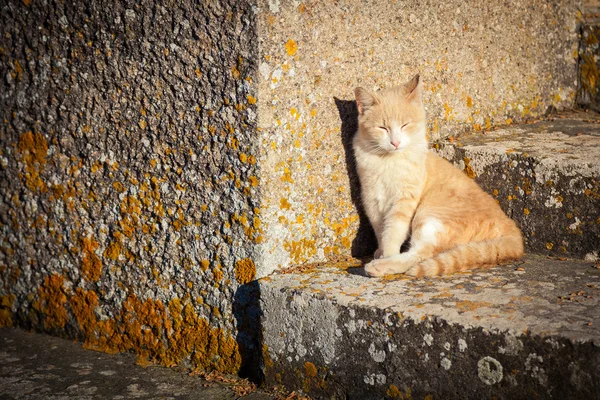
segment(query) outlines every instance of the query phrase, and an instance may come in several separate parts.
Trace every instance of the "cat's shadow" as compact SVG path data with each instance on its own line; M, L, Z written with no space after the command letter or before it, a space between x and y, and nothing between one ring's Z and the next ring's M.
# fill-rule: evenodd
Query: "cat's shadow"
M345 154L346 166L349 180L351 200L359 216L359 226L356 235L351 244L351 256L358 258L363 258L372 255L377 248L377 241L375 235L362 206L361 197L361 189L358 175L356 170L356 166L352 144L353 139L358 127L358 110L355 100L342 100L333 97L338 110L341 122L341 139Z

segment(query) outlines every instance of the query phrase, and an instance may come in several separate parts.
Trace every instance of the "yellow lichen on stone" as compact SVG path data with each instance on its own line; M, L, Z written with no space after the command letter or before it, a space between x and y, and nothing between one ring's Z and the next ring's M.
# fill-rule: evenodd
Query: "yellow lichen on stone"
M463 160L465 164L465 166L464 171L467 176L472 179L473 179L477 176L476 175L473 169L470 164L470 158L466 157L465 156Z
M64 282L64 278L56 273L45 278L43 283L38 290L38 298L33 304L33 308L39 313L45 328L50 330L63 329L67 322L67 311L65 307L67 300L66 293L63 286Z
M205 271L207 270L210 264L211 263L207 260L201 260L200 265L202 270Z
M221 264L217 263L214 268L213 271L213 275L215 283L216 283L220 282L223 278L224 274L223 273Z
M120 243L118 242L120 241L114 241L109 244L109 245L105 250L103 254L105 258L112 259L110 260L116 261L121 253L122 248Z
M40 174L42 173L47 162L48 143L41 133L33 133L30 131L21 135L17 147L17 152L21 155L21 159L25 162L26 166L25 183L28 188L33 191L47 192L47 188L45 184L41 179Z
M291 205L286 198L282 198L280 201L280 209L285 210L290 209Z
M316 377L317 373L317 370L314 364L308 361L304 363L304 374L308 377Z
M262 347L262 353L264 365L266 369L271 369L274 365L269 352L267 344L263 344Z
M120 193L124 191L125 191L125 189L122 183L115 181L112 185L115 190Z
M84 347L111 353L129 351L134 351L138 356L138 363L144 365L155 363L167 366L176 366L189 357L196 368L209 370L213 369L225 373L237 373L241 365L241 358L238 345L234 338L220 328L211 328L207 320L197 315L189 299L183 301L177 298L172 299L167 308L159 301L150 299L142 300L134 295L129 295L125 301L123 309L115 315L114 319L100 320L96 315L94 310L98 305L97 293L77 288L69 303L72 311L85 337Z
M291 259L294 263L298 263L303 261L312 257L316 254L316 247L315 245L316 241L308 238L304 238L297 240L285 241L283 245L284 249L288 252Z
M81 270L84 277L87 281L92 281L94 282L99 280L101 276L102 267L102 263L99 257L94 253L99 246L98 242L92 237L89 238L85 237L82 240L82 251L83 253L81 265Z
M171 325L173 333L169 335L169 348L165 355L165 359L162 363L166 365L177 365L186 357L190 355L195 367L203 369L215 369L222 372L236 373L241 365L241 358L238 345L234 338L226 334L221 328L210 328L207 321L196 314L190 302L173 299L169 304L168 310L172 321Z
M286 51L289 56L292 56L296 54L297 50L297 44L293 39L289 39L286 43L285 45Z
M397 398L401 396L402 394L400 390L393 384L389 386L386 392L386 395L391 398Z
M18 60L15 60L14 62L14 66L17 80L22 80L23 70Z
M13 317L12 306L15 299L15 295L11 294L0 296L0 327L11 327L13 324L12 315Z
M599 74L597 67L596 61L593 55L583 55L582 58L581 71L580 75L583 88L589 93L594 94L596 90ZM557 95L559 99L560 101L560 96Z
M235 276L237 281L241 284L246 284L254 280L256 275L256 268L254 263L251 259L247 258L246 259L240 260L235 263Z

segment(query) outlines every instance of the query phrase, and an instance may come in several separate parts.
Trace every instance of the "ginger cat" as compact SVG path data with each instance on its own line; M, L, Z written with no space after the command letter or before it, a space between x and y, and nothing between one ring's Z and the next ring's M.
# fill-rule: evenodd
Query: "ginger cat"
M494 199L486 193L472 180L450 163L428 150L425 112L422 102L422 82L418 74L403 85L372 93L360 87L354 90L359 112L359 127L353 143L364 208L377 236L378 246L374 260L364 267L369 276L404 273L417 277L447 274L479 267L496 265L504 261L519 259L523 254L523 243L520 230L512 220L506 216ZM410 250L400 254L401 246L410 234Z

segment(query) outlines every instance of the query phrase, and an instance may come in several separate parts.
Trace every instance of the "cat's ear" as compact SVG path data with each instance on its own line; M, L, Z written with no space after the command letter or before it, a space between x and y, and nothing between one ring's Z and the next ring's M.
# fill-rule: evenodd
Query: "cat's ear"
M364 114L364 112L374 105L378 104L379 102L375 95L365 89L361 87L357 87L354 91L356 101L358 108L359 114Z
M407 100L411 101L415 100L420 101L422 97L422 88L423 84L419 74L417 73L410 81L406 83L407 93L408 93Z

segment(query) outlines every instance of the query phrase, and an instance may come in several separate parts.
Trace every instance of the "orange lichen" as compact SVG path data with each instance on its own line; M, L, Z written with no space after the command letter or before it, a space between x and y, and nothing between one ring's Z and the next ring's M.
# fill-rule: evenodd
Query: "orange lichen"
M15 299L15 295L11 294L8 295L0 296L0 327L11 327L13 324L12 315L13 317L12 306Z
M594 94L596 90L597 83L599 79L599 73L594 55L586 55L588 54L582 56L582 62L580 72L581 82L584 89L588 92ZM560 101L560 96L556 95L559 99L554 101Z
M282 198L280 201L280 208L283 210L290 209L291 205L286 198Z
M115 181L112 185L115 190L120 193L126 190L122 183Z
M308 377L316 377L317 373L317 370L314 364L308 361L304 363L304 374Z
M254 263L251 259L247 258L246 259L240 260L235 263L235 276L237 281L241 284L246 284L254 280L256 275L256 268Z
M247 95L247 99L248 103L252 105L256 103L257 101L258 100L254 97L250 95Z
M22 80L23 70L18 60L15 60L14 63L15 70L16 74L16 79L18 80Z
M204 271L206 271L208 268L210 264L211 263L207 260L201 260L200 263L201 269Z
M464 172L469 178L473 179L477 176L476 175L473 169L470 164L470 158L466 157L464 157L463 160L465 164Z
M103 254L105 258L112 259L110 260L116 261L121 253L122 249L122 247L119 241L114 241L109 244L109 245L105 250Z
M175 365L181 362L186 356L191 355L191 360L199 369L215 369L223 372L236 373L242 363L237 342L220 328L210 328L207 321L203 318L198 317L189 301L182 302L178 299L173 299L169 304L169 313L171 317L173 333L169 335L168 340L170 345L162 363L166 365Z
M274 364L270 356L269 349L268 351L268 346L265 344L263 344L262 347L262 352L263 360L265 368L272 368Z
M224 274L223 273L221 264L217 263L214 268L213 271L213 275L215 283L220 282L223 278Z
M95 309L98 305L98 298L96 292L92 291L87 291L81 288L77 288L73 296L69 300L72 312L76 319L85 339L84 344L84 348L107 352L112 354L119 351L111 339L115 334L116 329L114 320L99 320L95 313Z
M189 299L181 300L177 298L172 299L166 308L160 301L150 299L142 300L134 295L128 295L123 308L113 319L101 320L97 317L94 310L98 305L97 293L78 288L68 302L85 338L84 347L110 353L134 350L138 355L138 363L144 365L156 363L168 366L176 366L189 357L196 368L208 370L212 369L227 373L236 373L242 364L238 345L234 338L221 329L210 327L207 320L197 315Z
M491 303L487 302L477 302L466 300L464 301L457 301L455 304L457 309L462 312L470 311L474 311L478 308L487 307L491 307L492 305Z
M283 245L284 249L289 253L290 257L294 263L298 263L311 257L316 254L316 250L315 241L307 238L303 238L296 241L285 241Z
M38 290L38 298L33 304L33 308L39 313L45 328L51 330L61 329L66 325L67 319L67 312L65 306L67 302L67 298L65 290L63 286L64 281L63 277L57 274L53 274L45 278L43 283Z
M397 398L401 396L402 394L398 387L392 384L392 385L389 386L386 392L386 395L389 397L393 398Z
M17 150L26 165L25 183L28 188L33 191L47 192L47 187L39 175L42 173L47 162L46 158L48 150L48 144L42 133L33 133L30 131L21 135L17 146Z
M98 281L101 276L102 267L102 263L99 257L94 253L99 246L98 242L92 237L89 238L85 237L82 240L82 249L83 255L82 259L81 266L82 273L85 279L89 281Z
M285 45L286 51L289 56L292 56L296 54L298 48L297 44L293 39L289 39L286 43Z

